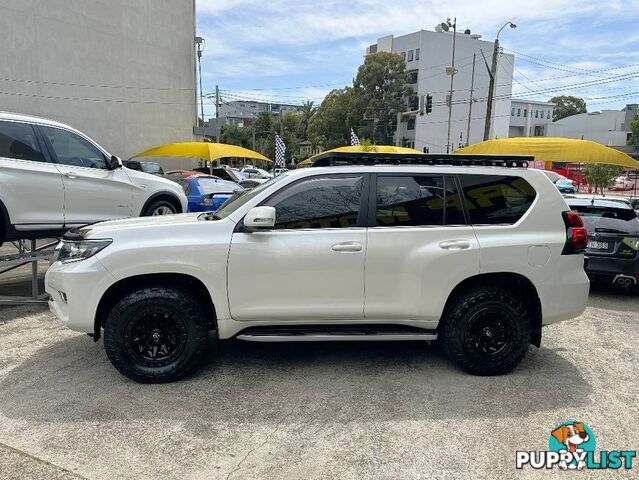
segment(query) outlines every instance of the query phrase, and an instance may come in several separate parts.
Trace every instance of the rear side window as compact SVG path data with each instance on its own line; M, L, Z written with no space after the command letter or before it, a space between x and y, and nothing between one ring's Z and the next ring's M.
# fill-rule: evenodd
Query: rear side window
M377 180L377 203L376 226L436 226L465 224L461 197L458 191L453 177L432 175L378 175Z
M276 229L347 228L356 226L361 203L363 176L320 177L304 180L284 189L267 201L264 205L273 206L276 210Z
M22 160L42 162L46 161L38 145L33 127L30 124L10 122L0 122L0 157Z
M465 197L472 224L480 225L485 224L514 224L528 211L536 196L536 191L527 181L520 177L514 176L484 175L459 175Z

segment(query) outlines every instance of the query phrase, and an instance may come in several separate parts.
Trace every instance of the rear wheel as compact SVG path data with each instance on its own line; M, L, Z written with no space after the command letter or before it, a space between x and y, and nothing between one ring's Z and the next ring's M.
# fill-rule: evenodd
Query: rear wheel
M531 328L529 315L521 301L512 293L496 287L480 287L460 295L449 308L442 329L444 347L448 355L469 373L477 375L498 375L508 373L518 365L527 352L531 336Z
M174 381L192 372L202 360L207 345L208 325L205 310L199 301L187 292L166 287L149 287L130 293L119 301L110 312L105 323L105 332L104 339L107 356L118 371L132 380L145 383L160 383Z

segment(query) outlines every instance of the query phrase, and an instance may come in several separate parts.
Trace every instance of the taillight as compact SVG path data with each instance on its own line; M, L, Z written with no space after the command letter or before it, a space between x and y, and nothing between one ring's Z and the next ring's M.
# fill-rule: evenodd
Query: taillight
M576 254L584 252L588 244L588 233L579 214L574 212L563 212L562 214L566 228L567 239L562 254Z

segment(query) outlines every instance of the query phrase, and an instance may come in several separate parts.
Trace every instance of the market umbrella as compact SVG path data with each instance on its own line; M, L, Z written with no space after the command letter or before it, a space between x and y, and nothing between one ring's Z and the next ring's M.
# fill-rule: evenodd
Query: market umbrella
M623 152L592 141L575 139L547 137L516 137L502 139L488 140L455 150L453 154L486 154L519 155L534 156L536 161L545 162L581 163L589 164L594 163L615 165L638 169L639 163Z
M412 154L419 154L423 153L415 149L403 147L384 145L363 145L358 146L349 146L339 147L319 153L299 163L299 166L306 166L311 165L316 157L332 152L339 153L357 153L361 152L368 153L374 152L375 153L389 153Z
M195 158L199 158L212 161L227 157L244 158L251 158L271 163L273 161L257 152L238 146L219 143L201 142L182 142L180 143L172 143L154 147L134 155L130 158L140 157L169 156Z

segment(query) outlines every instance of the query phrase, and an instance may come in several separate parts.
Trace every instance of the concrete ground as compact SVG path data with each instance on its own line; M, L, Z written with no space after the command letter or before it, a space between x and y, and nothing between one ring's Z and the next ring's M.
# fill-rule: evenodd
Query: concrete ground
M549 434L556 424L573 419L587 422L596 436L598 450L635 450L639 448L639 332L639 297L595 288L583 317L545 328L542 349L533 348L516 371L507 376L488 378L468 376L451 364L436 347L419 343L276 344L225 343L200 372L187 380L167 385L140 385L123 378L109 364L101 342L95 345L89 337L66 330L43 306L0 307L0 478L200 478L204 479L283 478L403 478L457 479L548 478L548 471L515 470L515 451L547 449ZM571 472L575 478L631 478L633 471Z

